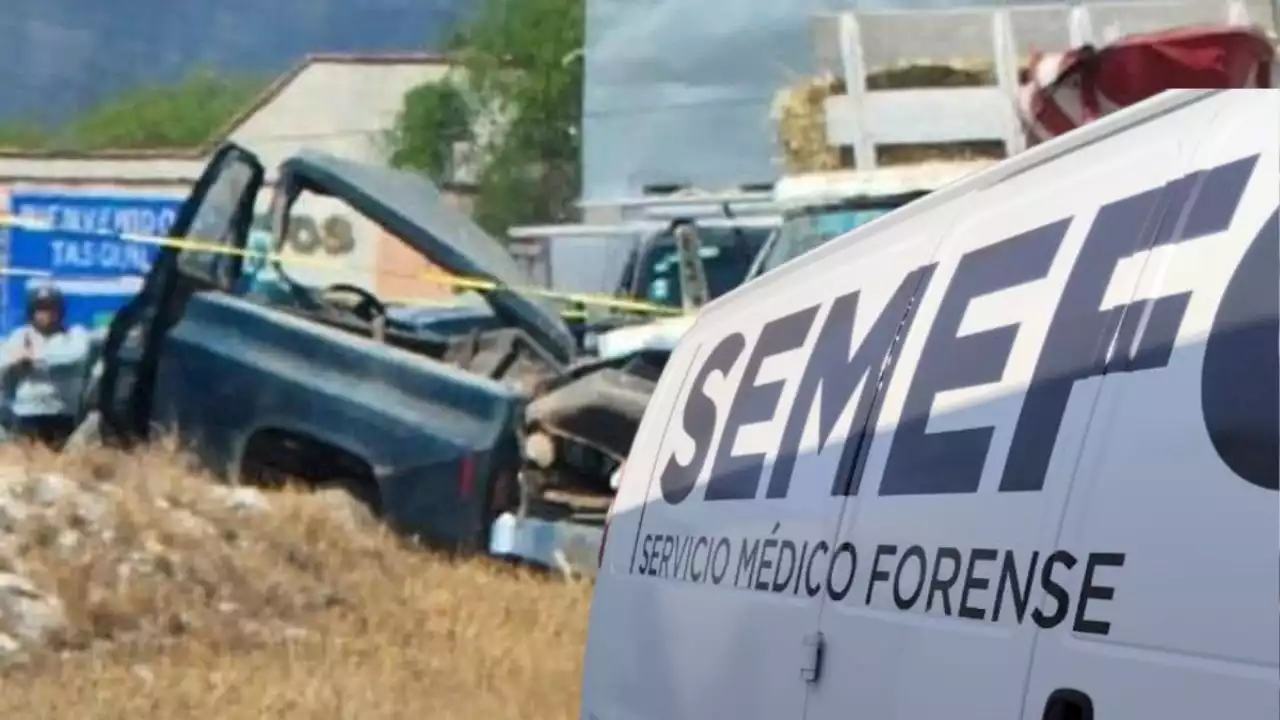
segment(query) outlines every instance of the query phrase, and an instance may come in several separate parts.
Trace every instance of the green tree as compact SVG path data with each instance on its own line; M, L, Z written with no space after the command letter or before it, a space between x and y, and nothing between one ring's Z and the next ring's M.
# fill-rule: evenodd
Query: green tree
M16 121L0 124L0 148L35 149L43 148L48 145L51 135L48 128L38 123L30 121Z
M145 87L128 92L101 104L63 126L47 130L34 123L20 122L0 126L0 146L34 149L59 149L85 151L108 149L143 149L189 147L198 145L209 139L238 112L244 109L265 86L264 82L254 79L222 77L207 71L198 71L180 83Z
M452 171L455 143L471 141L472 114L462 91L451 82L439 83L426 83L418 86L406 94L396 123L391 132L391 162L394 166L418 170L439 181L448 177ZM420 132L420 128L433 128L431 133Z
M105 103L69 125L64 131L73 143L86 150L113 148L123 149L194 146L206 141L237 113L244 109L265 85L259 80L223 77L201 70L176 85L142 88Z
M478 223L496 235L517 223L566 221L575 215L574 202L580 191L580 138L582 87L581 49L584 41L584 0L483 0L475 14L454 32L451 50L459 66L443 83L452 90L417 88L407 96L392 133L392 161L399 166L419 169L441 180L444 167L437 159L459 139L469 140L478 174L478 192L473 213ZM459 130L455 113L459 107L466 112L466 130Z

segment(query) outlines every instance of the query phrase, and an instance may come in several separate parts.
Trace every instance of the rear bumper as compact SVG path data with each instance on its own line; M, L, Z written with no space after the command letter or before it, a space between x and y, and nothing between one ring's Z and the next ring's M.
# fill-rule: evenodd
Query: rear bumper
M599 549L603 534L602 527L562 521L551 521L534 518L519 518L511 513L505 513L494 521L491 529L489 552L494 556L517 559L552 569L591 577L596 575Z

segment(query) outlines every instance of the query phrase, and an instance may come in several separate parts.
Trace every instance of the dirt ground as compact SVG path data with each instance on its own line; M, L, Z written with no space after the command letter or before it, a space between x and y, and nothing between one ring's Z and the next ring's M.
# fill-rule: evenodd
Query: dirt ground
M171 449L136 455L100 452L66 459L5 448L0 456L0 519L0 580L27 579L32 587L0 597L0 643L10 650L0 661L0 718L360 718L576 718L590 587L515 570L487 561L458 562L422 551L388 534L343 498L333 494L271 493L223 488L195 472Z

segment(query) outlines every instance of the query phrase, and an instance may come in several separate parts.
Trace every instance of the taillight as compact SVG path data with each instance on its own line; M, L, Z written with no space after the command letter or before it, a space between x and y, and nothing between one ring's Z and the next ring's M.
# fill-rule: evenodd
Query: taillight
M471 454L467 454L462 457L459 465L458 484L458 492L460 499L469 499L474 489L475 475L475 463L474 458Z
M511 493L514 484L511 472L503 472L495 475L493 488L490 494L490 501L489 510L495 517L506 511L512 506Z

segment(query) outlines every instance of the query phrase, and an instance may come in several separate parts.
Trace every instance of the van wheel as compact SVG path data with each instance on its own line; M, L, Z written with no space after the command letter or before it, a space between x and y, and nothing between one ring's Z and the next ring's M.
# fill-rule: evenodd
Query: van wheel
M259 431L246 444L238 475L241 483L266 488L283 488L288 485L299 485L310 490L341 489L365 506L376 517L382 517L381 494L371 467L363 459L345 451L307 437L280 431Z

